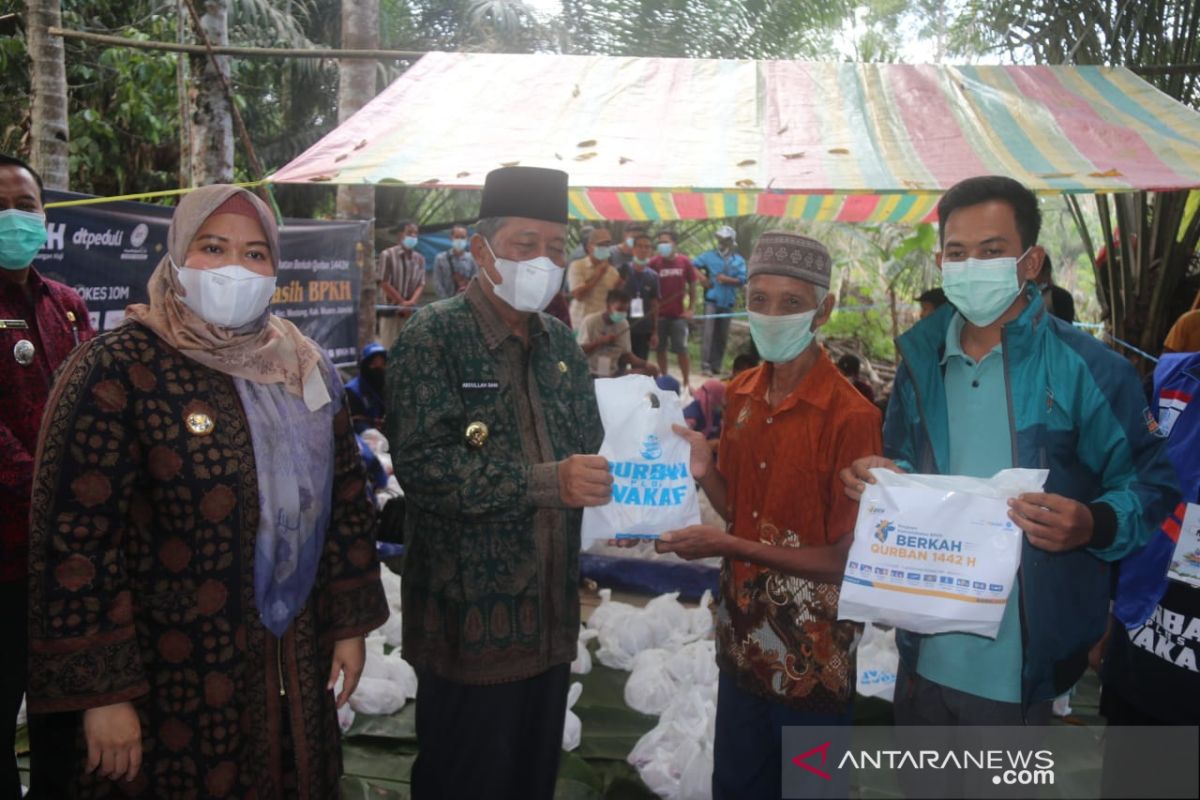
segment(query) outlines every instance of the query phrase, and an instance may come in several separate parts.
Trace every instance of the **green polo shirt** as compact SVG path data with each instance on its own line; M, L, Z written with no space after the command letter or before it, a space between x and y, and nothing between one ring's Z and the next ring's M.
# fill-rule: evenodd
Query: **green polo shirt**
M1005 382L1002 348L998 345L979 362L972 361L963 351L960 340L965 321L961 314L954 317L947 332L945 355L942 361L948 413L950 474L984 478L1013 466L1008 396ZM953 633L931 635L923 638L916 671L926 679L963 692L1001 702L1020 702L1022 657L1018 586L1014 585L1006 606L998 634L994 640L975 634Z

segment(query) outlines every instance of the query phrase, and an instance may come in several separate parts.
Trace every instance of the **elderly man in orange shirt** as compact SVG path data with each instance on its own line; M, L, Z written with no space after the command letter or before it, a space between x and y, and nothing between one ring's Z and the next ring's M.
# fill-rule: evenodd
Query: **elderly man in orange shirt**
M717 655L720 674L714 753L713 798L777 798L781 796L781 739L783 726L849 724L856 677L854 649L859 626L837 620L839 588L857 514L857 504L844 494L838 472L857 458L881 452L881 413L848 382L813 338L832 313L835 298L829 291L832 260L825 246L813 239L788 233L766 233L757 243L749 263L747 300L752 338L765 363L738 376L729 386L717 464L701 433L675 428L692 443L692 469L716 511L727 521L726 527L696 526L664 534L656 547L688 559L722 556Z

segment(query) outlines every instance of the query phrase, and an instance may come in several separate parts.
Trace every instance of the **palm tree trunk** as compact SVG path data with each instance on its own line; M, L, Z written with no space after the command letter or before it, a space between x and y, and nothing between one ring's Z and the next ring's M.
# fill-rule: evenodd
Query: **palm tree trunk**
M47 30L50 26L62 27L60 0L27 0L28 28L28 50L31 61L32 108L31 113L31 164L41 175L47 188L67 190L69 181L68 143L69 139L67 85L66 80L63 38L48 35Z
M341 124L376 96L376 65L373 61L342 59L339 63L338 120ZM341 46L346 49L376 49L379 44L379 0L342 0L341 17ZM361 346L375 339L375 313L376 291L374 247L374 226L372 222L363 245L363 258L359 259L361 275L359 342ZM375 213L375 190L373 186L338 186L336 209L338 218L373 220Z
M210 57L206 55L195 57L190 69L193 77L192 98L192 128L191 137L193 178L192 185L200 186L213 183L228 183L234 180L233 130L230 103L224 91L222 76L229 77L229 58L225 56ZM204 0L205 13L201 16L201 31L213 46L228 44L228 0Z

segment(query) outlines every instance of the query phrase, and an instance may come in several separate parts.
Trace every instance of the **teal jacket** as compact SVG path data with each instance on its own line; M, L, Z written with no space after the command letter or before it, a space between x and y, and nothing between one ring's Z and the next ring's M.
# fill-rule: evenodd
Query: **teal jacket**
M1046 313L1039 291L1030 284L1024 289L1030 305L1001 331L1014 467L1049 469L1045 491L1069 497L1090 506L1096 526L1090 545L1065 553L1044 552L1024 541L1018 578L1023 646L1022 697L1025 706L1055 697L1069 689L1086 670L1088 650L1105 633L1110 597L1110 564L1144 545L1179 499L1177 481L1133 367L1101 342ZM949 303L896 340L901 359L884 425L884 454L910 472L942 474L949 462L949 434L942 360L947 329L956 311ZM914 669L923 636L902 631L896 636L901 660Z

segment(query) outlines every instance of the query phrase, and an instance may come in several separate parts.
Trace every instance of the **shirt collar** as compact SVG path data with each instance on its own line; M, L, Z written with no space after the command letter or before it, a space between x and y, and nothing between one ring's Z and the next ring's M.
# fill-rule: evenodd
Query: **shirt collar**
M834 380L841 376L821 345L816 345L819 349L818 358L810 370L774 412L778 414L790 409L802 402L823 411L829 410L832 400ZM767 362L757 368L755 376L737 388L734 393L740 395L747 395L766 403L774 366Z
M952 356L970 360L963 350L961 344L961 337L966 321L961 313L955 313L947 327L944 352L939 364L945 365ZM997 344L988 353L1002 353L1002 344Z
M466 299L482 331L485 344L489 350L495 350L509 338L518 338L504 321L481 285L480 278L476 277L471 280L465 292ZM545 333L545 328L538 314L529 314L530 340Z

